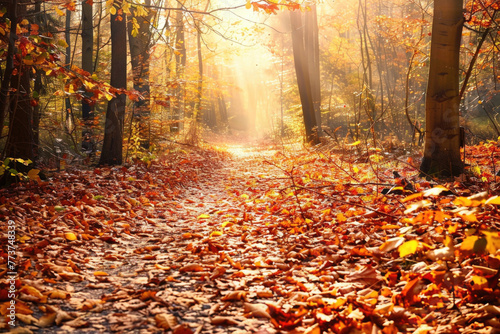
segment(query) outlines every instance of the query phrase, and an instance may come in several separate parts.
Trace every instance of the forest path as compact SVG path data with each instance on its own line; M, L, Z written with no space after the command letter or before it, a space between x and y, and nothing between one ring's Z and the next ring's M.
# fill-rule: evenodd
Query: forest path
M13 333L63 333L67 332L94 333L114 332L139 333L163 332L168 327L176 328L176 333L206 332L255 332L259 326L270 328L268 320L248 319L242 316L241 301L239 307L232 306L232 302L220 300L226 293L245 289L246 281L242 269L252 272L248 265L257 253L249 255L248 241L260 236L248 236L254 229L247 229L246 203L251 195L265 190L258 182L259 176L269 175L269 167L262 160L277 152L264 148L255 149L235 144L224 147L232 156L217 151L206 155L202 152L185 152L155 168L140 164L126 168L100 168L92 171L68 170L54 176L53 180L38 187L7 189L2 194L12 200L12 207L23 202L8 219L16 222L17 233L25 238L19 246L17 262L20 282L16 285L19 292L17 327L10 327ZM254 251L271 246L277 251L276 242L265 239L252 245ZM244 300L249 292L255 297L257 291L240 293L233 299ZM243 231L232 228L232 224L245 227ZM250 277L260 273L266 268L254 272Z
M493 194L477 194L481 188L457 183L433 188L430 183L419 179L408 165L391 162L375 163L361 159L293 148L282 152L268 145L246 146L232 143L201 150L176 150L156 163L139 162L123 167L66 170L56 174L47 182L24 184L0 190L0 220L10 224L0 224L3 261L0 266L0 329L18 333L157 333L171 331L176 334L207 333L273 333L290 331L297 334L344 333L499 333L500 295L500 241L497 206L500 202ZM9 226L15 226L16 280L11 280L8 266ZM16 290L16 327L8 326L9 289ZM475 245L479 239L491 255L477 253ZM380 187L399 185L382 195ZM392 172L397 170L404 180L394 180ZM408 184L417 191L403 189Z

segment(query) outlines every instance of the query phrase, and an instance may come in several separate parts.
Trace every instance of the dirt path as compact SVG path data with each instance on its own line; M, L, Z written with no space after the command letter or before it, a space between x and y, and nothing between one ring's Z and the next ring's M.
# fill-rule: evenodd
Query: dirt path
M379 192L384 185L403 181L390 179L395 168L377 164L378 182L362 181L373 179L374 165L349 162L332 155L289 151L286 156L268 147L245 147L234 145L225 147L231 156L219 150L176 151L165 160L151 164L139 162L126 167L63 171L49 181L0 190L0 221L12 222L1 226L2 259L0 270L0 329L17 333L160 333L167 331L177 334L204 333L270 333L285 332L309 334L333 333L422 333L437 334L462 333L499 333L500 265L498 225L496 207L500 202L494 195L471 195L471 189L458 184L434 187L412 175L413 170L398 167L398 173L419 192L398 187L384 195ZM8 268L8 227L12 224L16 229L16 280L10 280ZM8 327L11 282L15 282L16 327ZM482 253L476 249L477 240L487 246Z
M240 154L216 163L217 156L204 156L194 153L185 159L196 157L197 161L183 171L191 173L189 180L175 184L174 189L156 185L155 173L132 168L96 170L94 176L84 172L63 172L55 182L70 182L72 186L63 190L70 196L55 192L60 185L46 185L42 191L35 189L18 189L7 194L26 203L29 209L20 211L13 219L19 227L18 233L29 232L31 242L36 241L34 248L28 249L22 244L17 262L27 269L20 275L18 308L25 307L17 316L18 327L10 328L12 332L60 333L65 332L93 333L114 332L141 333L161 332L169 326L176 327L176 333L203 332L255 332L258 326L269 327L269 322L242 317L241 302L233 303L232 299L242 300L256 294L245 288L244 273L238 269L249 268L242 255L248 252L248 233L233 232L232 225L245 224L245 203L248 197L242 195L250 191L258 192L257 175L267 172L259 155L233 147L232 150ZM248 291L226 301L220 301L225 294L244 289ZM90 216L90 228L79 234L78 227ZM48 200L52 206L48 211L37 206L37 200L41 203ZM58 223L62 230L41 227ZM267 239L254 247L267 247ZM75 241L69 233L80 236ZM93 222L97 230L91 234ZM164 170L173 174L184 172ZM157 190L169 192L160 195ZM176 163L188 163L182 159ZM32 217L37 213L43 217ZM237 273L236 277L226 279Z

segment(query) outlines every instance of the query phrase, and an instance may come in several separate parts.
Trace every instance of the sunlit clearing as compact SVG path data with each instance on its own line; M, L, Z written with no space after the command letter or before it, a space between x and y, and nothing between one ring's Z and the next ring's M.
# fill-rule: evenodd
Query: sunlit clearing
M269 43L268 34L263 26L255 23L266 21L270 15L258 14L241 8L230 13L221 14L224 20L233 28L243 32L229 39L220 39L217 43L217 48L230 50L228 57L225 62L222 72L229 85L228 98L229 105L228 109L229 127L234 130L233 135L241 131L245 132L245 136L250 140L268 135L273 129L272 118L276 116L280 111L279 68L276 64L276 58L269 50ZM248 18L248 20L242 19L242 17Z

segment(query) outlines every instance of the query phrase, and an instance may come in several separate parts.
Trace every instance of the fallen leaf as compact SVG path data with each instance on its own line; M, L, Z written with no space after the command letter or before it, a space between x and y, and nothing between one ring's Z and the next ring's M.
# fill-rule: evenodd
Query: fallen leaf
M37 326L42 328L51 327L55 322L57 315L56 313L50 313L43 315L38 321Z
M419 245L419 242L416 240L411 240L409 241L408 241L398 247L398 250L400 254L400 257L404 257L408 255L414 254L417 250Z
M233 318L229 317L221 316L217 316L213 318L210 321L211 324L217 326L229 326L233 325L234 326L238 326L240 323Z
M268 310L268 306L264 304L258 304L244 303L244 312L248 314L247 316L250 317L262 318L266 318L270 319L271 317L269 314Z
M178 325L178 322L175 316L171 314L167 313L160 313L155 316L156 326L158 327L166 330L173 329Z
M230 292L221 298L222 301L233 301L246 300L246 298L247 292L245 291L238 290Z
M190 264L185 266L184 266L179 269L179 272L195 272L204 271L205 269L201 265L197 264Z

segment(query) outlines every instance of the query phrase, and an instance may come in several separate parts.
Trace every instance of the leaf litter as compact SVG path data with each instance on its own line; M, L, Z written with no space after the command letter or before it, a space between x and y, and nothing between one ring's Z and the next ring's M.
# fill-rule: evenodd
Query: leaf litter
M421 179L407 163L374 164L369 161L322 151L279 151L264 147L244 148L232 145L225 149L179 151L149 165L138 163L127 167L66 170L53 176L50 181L26 184L0 190L0 220L14 220L16 228L16 316L18 327L8 328L7 224L1 223L2 255L0 265L0 328L21 333L86 332L260 333L500 333L500 264L499 205L497 184L479 179L438 184ZM493 175L483 172L482 178L496 179ZM476 155L482 148L472 147Z

